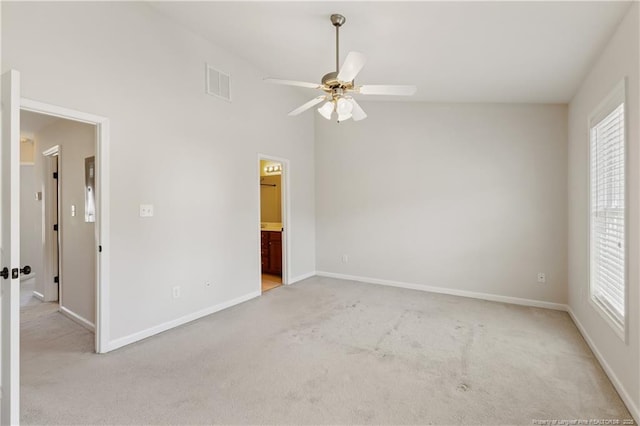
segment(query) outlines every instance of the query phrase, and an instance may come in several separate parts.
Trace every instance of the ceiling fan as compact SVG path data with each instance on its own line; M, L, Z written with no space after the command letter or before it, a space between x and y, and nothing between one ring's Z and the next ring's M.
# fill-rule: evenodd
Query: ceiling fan
M367 115L353 97L352 94L373 95L400 95L409 96L415 94L417 87L410 85L356 85L354 79L364 66L366 59L364 54L357 52L349 52L341 68L339 64L339 29L345 23L346 18L339 14L332 14L330 18L331 22L336 28L336 71L328 73L322 77L321 84L279 79L266 78L265 81L270 83L284 85L301 87L321 90L326 93L311 100L290 112L289 116L297 115L323 102L325 103L316 110L327 120L331 119L335 110L338 122L344 121L351 118L355 121L364 120Z

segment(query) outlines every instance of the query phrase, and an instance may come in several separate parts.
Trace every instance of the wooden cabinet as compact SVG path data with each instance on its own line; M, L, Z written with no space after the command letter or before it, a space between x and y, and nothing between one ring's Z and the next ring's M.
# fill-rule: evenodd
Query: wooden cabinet
M281 232L273 231L261 231L261 254L262 272L282 276L282 247Z

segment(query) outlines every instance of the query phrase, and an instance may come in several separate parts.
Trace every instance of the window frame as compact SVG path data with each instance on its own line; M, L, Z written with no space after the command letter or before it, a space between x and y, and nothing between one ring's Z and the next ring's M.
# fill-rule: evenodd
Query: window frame
M594 309L609 325L618 337L626 344L628 343L629 301L629 234L628 230L629 192L629 184L628 127L628 103L626 85L626 77L619 82L615 86L593 111L588 117L587 126L588 145L587 154L588 158L587 167L587 179L588 197L587 214L588 218L587 225L588 265L587 264L588 297L589 303ZM609 304L594 296L592 278L593 259L592 246L592 189L592 130L597 125L621 104L623 104L624 136L623 144L624 150L624 250L624 287L623 291L624 301L624 315L622 323L618 320L617 316L608 305Z

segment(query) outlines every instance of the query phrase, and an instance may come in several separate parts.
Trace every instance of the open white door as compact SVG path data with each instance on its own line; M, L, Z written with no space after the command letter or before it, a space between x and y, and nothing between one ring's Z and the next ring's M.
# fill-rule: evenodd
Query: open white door
M0 367L1 382L0 405L0 424L5 425L19 424L19 380L20 376L19 359L20 262L19 255L20 228L19 223L19 191L20 109L20 74L16 71L12 70L2 74L1 101L2 116L0 150L0 190L1 194L0 225L0 269L2 273L0 280L0 310L1 314Z

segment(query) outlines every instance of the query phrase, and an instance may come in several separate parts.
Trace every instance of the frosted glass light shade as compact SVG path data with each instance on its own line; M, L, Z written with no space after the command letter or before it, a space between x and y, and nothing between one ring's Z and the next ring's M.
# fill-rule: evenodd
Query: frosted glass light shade
M334 105L332 101L328 101L321 107L317 109L320 114L325 118L328 120L330 120L334 109Z
M346 121L347 120L353 117L350 111L349 113L345 114L338 114L338 122Z
M340 98L337 100L336 107L336 112L340 115L347 115L351 116L351 113L353 109L353 104L346 99L344 98Z

